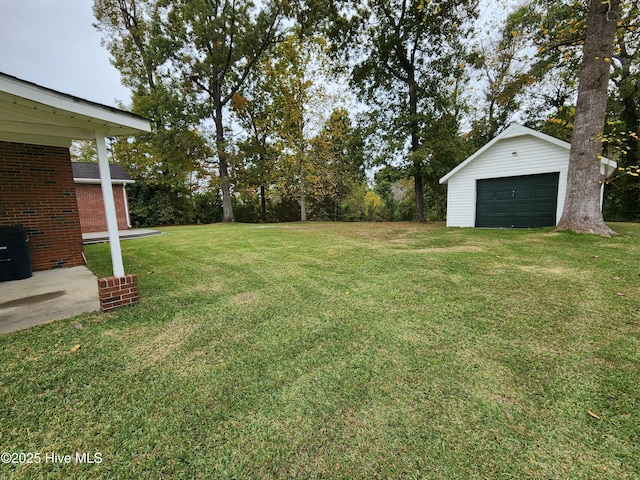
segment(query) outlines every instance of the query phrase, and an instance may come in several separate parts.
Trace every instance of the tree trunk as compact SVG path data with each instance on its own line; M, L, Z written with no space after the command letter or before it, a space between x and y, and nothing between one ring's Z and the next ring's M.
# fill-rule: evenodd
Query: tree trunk
M299 138L299 179L300 194L299 198L300 212L300 221L304 222L307 221L306 200L306 181L305 158L305 154L306 146L304 136L304 127L302 123L300 123L298 132Z
M223 198L223 218L221 222L230 223L235 221L233 211L230 187L230 182L228 170L228 163L225 145L224 132L222 118L222 105L216 105L216 113L214 118L216 129L216 142L217 154L219 161L219 174L221 183Z
M613 44L619 16L619 0L604 2L600 0L591 0L587 21L587 31L579 80L578 95L568 170L567 189L563 213L558 225L558 229L567 229L582 233L598 234L608 236L613 232L604 222L600 206L600 196L601 186L605 178L600 173L600 161L599 156L602 150L602 134L605 121L611 60L613 49Z
M300 209L301 213L301 221L303 222L307 221L306 202L306 195L303 193L301 193L299 200Z
M261 218L263 222L266 222L266 196L265 185L263 184L261 185L260 186L260 204Z
M416 202L417 212L416 216L418 222L426 222L425 208L424 197L424 189L422 175L422 162L414 162L414 168L416 172L414 179L414 186L416 197Z
M413 71L409 71L408 77L409 79L409 101L411 133L411 153L417 153L420 147L419 142L419 124L417 120L418 101L417 86ZM424 188L422 174L422 162L416 159L413 161L414 173L414 184L416 199L416 216L418 222L426 222L424 198Z

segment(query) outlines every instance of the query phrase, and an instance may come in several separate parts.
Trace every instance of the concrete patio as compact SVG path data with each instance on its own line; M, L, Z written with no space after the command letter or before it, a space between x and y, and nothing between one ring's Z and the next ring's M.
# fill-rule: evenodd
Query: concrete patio
M131 229L129 230L120 230L118 233L120 240L124 240L149 237L164 234L161 231L148 229ZM109 241L108 232L99 232L83 233L82 235L84 244L103 243Z
M97 279L93 273L86 267L74 267L35 272L31 278L4 282L0 283L0 334L6 333L88 312L100 310Z

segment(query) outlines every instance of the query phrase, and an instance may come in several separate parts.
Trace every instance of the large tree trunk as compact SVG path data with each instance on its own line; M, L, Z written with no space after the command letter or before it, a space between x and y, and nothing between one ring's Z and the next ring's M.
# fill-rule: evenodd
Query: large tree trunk
M228 223L235 221L233 211L230 187L230 182L228 170L228 163L225 145L224 132L222 118L222 105L216 107L216 113L214 118L216 129L216 142L217 154L219 161L219 174L221 183L223 198L223 222Z
M609 235L613 232L605 223L600 209L600 190L605 177L600 174L600 161L599 156L602 150L602 134L605 121L611 60L613 49L613 44L619 16L619 0L604 2L600 0L591 0L587 21L587 30L580 73L576 111L570 154L566 195L563 214L558 224L558 229L567 229L582 233Z
M414 72L411 70L408 75L409 81L409 104L411 120L410 119L411 129L411 153L417 153L420 147L419 140L419 124L417 120L418 103L417 84L414 76ZM414 186L416 198L416 216L418 222L426 222L424 198L424 189L422 173L422 161L416 159L413 163L414 171Z

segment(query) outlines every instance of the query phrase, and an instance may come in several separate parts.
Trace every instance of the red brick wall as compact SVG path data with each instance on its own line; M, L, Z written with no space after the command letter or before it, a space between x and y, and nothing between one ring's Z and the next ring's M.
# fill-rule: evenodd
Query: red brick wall
M81 255L84 251L69 152L68 148L15 143L0 142L0 225L22 224L29 228L29 240L33 271L46 270L54 268L79 266L85 264Z
M108 277L98 279L98 285L100 304L103 311L108 312L119 307L136 304L140 301L137 275L130 274L123 277Z
M76 195L82 231L83 233L107 231L107 226L102 191L100 185L86 184L76 184ZM125 230L129 228L127 221L127 211L125 207L125 199L123 195L123 185L113 185L113 191L119 230Z

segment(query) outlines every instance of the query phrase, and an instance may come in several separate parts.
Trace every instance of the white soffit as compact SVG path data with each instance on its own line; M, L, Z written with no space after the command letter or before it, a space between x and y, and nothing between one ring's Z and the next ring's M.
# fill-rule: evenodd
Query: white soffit
M72 140L84 140L93 139L96 132L106 136L134 135L151 131L149 120L127 112L92 102L46 88L0 73L0 140L61 146L69 146Z

